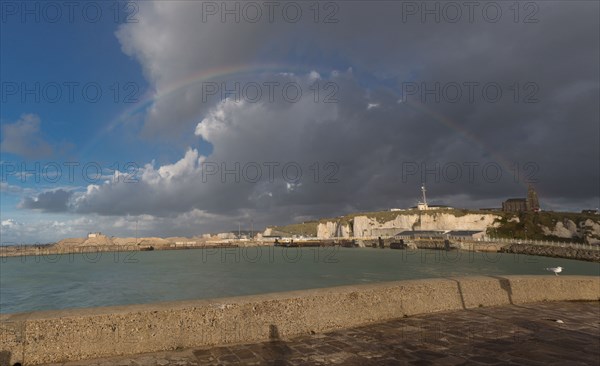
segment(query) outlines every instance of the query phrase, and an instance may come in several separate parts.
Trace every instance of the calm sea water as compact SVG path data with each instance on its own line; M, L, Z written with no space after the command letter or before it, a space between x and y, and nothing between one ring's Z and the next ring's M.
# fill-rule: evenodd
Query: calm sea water
M177 300L223 297L385 281L472 275L532 274L553 276L546 268L560 265L565 268L563 275L600 275L600 265L595 263L553 258L508 254L455 251L450 252L425 250L413 251L366 248L289 248L255 247L243 248L116 253L69 254L52 256L9 258L0 258L0 313L10 313L40 310L146 303Z

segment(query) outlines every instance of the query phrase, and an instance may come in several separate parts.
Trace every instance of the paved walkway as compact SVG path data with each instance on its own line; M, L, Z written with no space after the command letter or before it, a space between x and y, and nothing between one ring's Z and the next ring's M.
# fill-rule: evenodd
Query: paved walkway
M600 302L557 302L507 306L422 315L324 334L300 336L288 341L277 340L263 343L157 353L126 357L65 363L60 365L111 366L204 365L398 365L600 365Z

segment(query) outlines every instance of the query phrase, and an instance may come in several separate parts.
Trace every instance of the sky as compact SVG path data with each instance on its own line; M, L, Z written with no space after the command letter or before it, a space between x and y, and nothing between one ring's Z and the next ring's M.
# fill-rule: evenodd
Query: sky
M0 10L1 145L0 188L1 244L46 243L98 231L115 236L143 236L186 236L291 223L351 213L414 206L420 197L420 185L425 182L429 203L465 208L499 207L506 198L525 197L528 185L535 186L543 210L576 211L600 207L600 35L600 4L594 1L482 2L357 1L319 2L99 1L73 2L3 1Z

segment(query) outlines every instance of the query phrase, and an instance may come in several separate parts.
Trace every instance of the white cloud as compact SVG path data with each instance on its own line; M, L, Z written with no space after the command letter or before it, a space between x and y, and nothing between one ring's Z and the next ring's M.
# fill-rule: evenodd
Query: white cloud
M12 194L20 194L26 191L26 189L22 187L16 185L12 185L6 182L0 182L0 192L4 192Z
M136 58L141 64L148 79L155 88L157 99L150 110L145 123L145 132L152 135L159 134L165 136L184 131L197 116L212 106L202 102L202 81L217 80L226 70L249 66L248 56L257 53L259 44L257 40L270 38L272 29L267 25L240 23L204 22L198 21L198 15L202 13L202 2L140 2L139 22L134 25L123 24L116 33L125 53Z
M21 224L12 219L8 219L6 220L2 220L1 224L3 228L10 229L15 227L21 225Z
M195 134L213 146L210 156L201 156L197 149L188 149L180 160L160 166L148 163L140 169L137 183L128 184L112 180L103 184L87 186L87 191L74 194L72 207L75 212L106 215L135 215L148 214L163 218L200 212L208 218L225 216L236 217L256 214L256 210L264 210L265 225L274 219L285 220L278 209L288 210L293 206L302 211L312 210L316 207L332 206L332 200L345 192L334 185L322 182L334 171L323 166L329 162L338 165L364 154L350 145L331 151L331 131L338 130L341 139L345 135L353 139L365 137L359 130L371 131L368 126L361 126L359 118L343 118L340 114L340 104L316 102L311 94L294 103L279 100L272 103L265 99L259 103L239 102L226 99L208 111L205 117L195 128ZM305 90L310 90L310 74L281 79L296 82ZM348 90L354 88L357 95L363 93L345 73L333 81L348 84ZM255 181L255 166L260 169L260 178ZM225 169L236 170L237 174L222 174ZM218 170L214 175L207 165ZM353 186L349 184L344 190L351 190Z
M54 150L52 146L43 139L40 127L41 121L38 115L34 114L23 114L17 121L11 124L3 124L1 128L2 134L1 147L1 151L14 154L28 158L35 158L48 157L53 154Z
M69 223L61 222L54 220L42 220L20 221L13 219L7 219L2 221L0 233L2 240L0 244L4 245L11 244L31 244L51 242L67 236L71 233L73 228L75 227L74 222Z
M313 70L313 71L310 72L309 76L309 80L314 81L321 79L321 75L317 72Z

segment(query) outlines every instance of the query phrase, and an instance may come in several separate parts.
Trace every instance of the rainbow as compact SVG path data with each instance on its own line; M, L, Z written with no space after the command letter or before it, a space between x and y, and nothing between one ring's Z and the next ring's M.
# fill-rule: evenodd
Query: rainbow
M157 102L176 94L200 83L228 77L239 77L264 73L274 74L285 72L294 72L300 74L307 73L313 69L286 64L266 64L231 65L198 71L163 88L158 92L154 90L150 90L143 95L138 102L122 112L107 124L105 128L88 143L86 149L94 145L106 135L120 124L136 118L143 118L146 111ZM404 103L419 112L425 114L449 129L458 133L470 142L478 146L480 150L486 152L501 166L503 174L512 170L511 165L503 156L496 152L475 135L451 119L422 104L407 99Z
M137 118L143 118L146 111L153 105L160 100L186 90L190 87L200 83L226 77L245 76L260 73L268 73L272 74L291 71L299 73L305 73L310 70L296 66L283 64L263 64L232 65L202 70L192 74L169 85L158 92L154 89L149 90L135 103L120 113L106 124L106 126L93 137L79 153L83 155L92 147L99 143L104 137L119 125Z
M504 156L497 152L490 146L470 131L451 119L435 111L430 108L426 108L424 104L412 101L407 98L405 103L416 110L429 116L434 120L454 131L459 133L463 138L479 147L480 151L487 152L491 158L489 163L496 163L501 167L502 178L508 173L511 173L517 185L524 187L524 193L528 191L529 184L524 176L525 171L522 165L527 162L519 162L522 164L516 165L507 160ZM475 180L482 180L483 178L480 165L477 171L478 175Z
M511 163L501 155L493 150L491 147L467 129L462 126L451 119L429 108L425 108L424 104L411 101L407 98L405 103L416 110L429 116L434 120L439 122L448 128L457 132L469 141L478 146L481 151L488 152L495 162L501 166L503 175L508 171L513 170Z
M226 66L205 70L199 71L173 83L162 89L159 94L156 90L149 90L140 100L131 107L123 112L108 124L107 128L107 132L115 128L118 124L123 122L134 116L138 113L144 111L159 100L169 97L200 83L226 77L243 76L260 73L265 73L290 72L290 70L297 72L307 72L307 69L283 64L261 64L259 65L242 65Z

